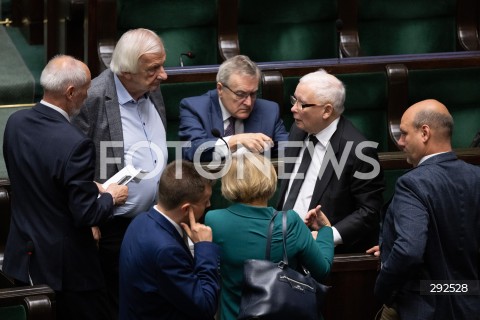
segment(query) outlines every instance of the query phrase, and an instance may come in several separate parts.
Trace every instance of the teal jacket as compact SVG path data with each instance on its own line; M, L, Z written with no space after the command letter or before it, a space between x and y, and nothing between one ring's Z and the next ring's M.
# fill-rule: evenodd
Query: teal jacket
M233 204L229 208L210 211L206 215L205 224L211 227L213 232L213 241L221 247L220 266L222 281L220 301L220 319L225 320L236 319L239 311L243 273L244 259L264 259L268 224L275 211L273 207L257 207L241 204ZM291 266L295 268L299 263L309 270L316 281L321 281L329 274L333 259L334 249L332 228L328 227L321 228L315 241L310 231L295 211L289 210L287 214L287 255ZM277 215L275 221L272 239L271 260L278 263L282 258L282 242L281 215Z

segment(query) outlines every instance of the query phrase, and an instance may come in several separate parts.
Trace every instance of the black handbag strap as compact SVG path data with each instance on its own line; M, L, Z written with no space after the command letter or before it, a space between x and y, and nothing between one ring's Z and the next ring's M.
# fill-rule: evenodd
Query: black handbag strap
M288 265L288 260L286 246L287 221L287 215L285 211L281 211L282 213L282 225L283 247L283 263ZM267 237L267 242L265 256L265 260L270 260L271 244L273 229L274 225L274 221L279 212L277 211L276 210L270 221L269 226Z

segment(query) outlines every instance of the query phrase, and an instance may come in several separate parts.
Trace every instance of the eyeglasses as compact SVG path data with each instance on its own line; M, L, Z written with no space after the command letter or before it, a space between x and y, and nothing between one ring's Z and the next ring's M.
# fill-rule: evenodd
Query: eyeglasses
M300 106L302 110L309 107L318 106L322 106L324 105L316 104L304 104L299 101L292 95L290 97L290 101L292 105L293 106L298 103Z
M248 98L250 96L251 99L255 99L257 95L257 91L252 92L248 92L238 91L236 92L229 88L226 84L222 83L222 87L223 86L233 93L238 99L239 100L244 100Z

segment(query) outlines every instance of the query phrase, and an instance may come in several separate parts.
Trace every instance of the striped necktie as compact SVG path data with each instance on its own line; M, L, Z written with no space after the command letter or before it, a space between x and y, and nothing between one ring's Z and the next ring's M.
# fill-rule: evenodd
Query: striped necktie
M224 136L230 136L235 134L235 118L231 116L232 117L228 118L229 123L227 127L224 132Z

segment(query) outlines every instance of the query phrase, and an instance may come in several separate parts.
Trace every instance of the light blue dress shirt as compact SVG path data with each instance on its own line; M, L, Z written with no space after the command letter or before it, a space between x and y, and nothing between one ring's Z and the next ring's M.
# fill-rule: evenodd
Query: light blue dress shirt
M168 156L166 142L166 131L161 119L150 98L146 95L142 96L138 101L134 100L116 76L115 81L120 109L124 142L124 155L125 165L132 164L136 169L140 169L144 171L143 177L135 179L128 183L129 188L127 201L123 206L116 207L115 215L123 215L127 217L133 217L139 213L144 211L148 211L155 203L159 179L161 174L167 163Z

